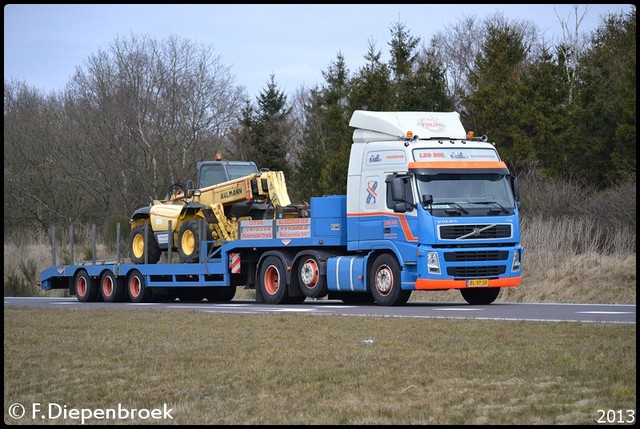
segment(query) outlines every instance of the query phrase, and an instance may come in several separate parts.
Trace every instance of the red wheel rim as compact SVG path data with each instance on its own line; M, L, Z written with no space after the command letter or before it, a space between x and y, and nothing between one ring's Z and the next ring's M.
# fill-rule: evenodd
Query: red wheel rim
M271 265L266 269L264 276L264 283L266 292L270 295L276 294L279 288L280 284L280 274L278 270L275 266Z

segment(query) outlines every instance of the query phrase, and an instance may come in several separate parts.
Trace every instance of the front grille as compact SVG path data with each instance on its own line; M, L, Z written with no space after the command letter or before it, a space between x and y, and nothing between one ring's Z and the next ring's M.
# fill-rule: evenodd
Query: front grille
M499 261L508 259L509 251L460 251L458 252L444 252L444 260L447 262L456 262L479 261Z
M440 225L438 230L440 239L447 240L469 240L492 239L510 238L512 235L512 224L478 224L476 225Z
M447 268L447 274L454 277L466 278L471 277L494 277L506 273L506 266L472 266L470 267L451 267Z

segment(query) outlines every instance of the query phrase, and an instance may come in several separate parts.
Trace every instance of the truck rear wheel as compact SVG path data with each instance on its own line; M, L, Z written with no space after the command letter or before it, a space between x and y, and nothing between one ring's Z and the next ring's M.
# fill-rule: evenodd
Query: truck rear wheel
M122 301L125 294L125 288L124 279L116 277L112 271L108 270L102 274L100 281L100 289L102 297L104 302L117 302Z
M328 292L326 277L326 275L320 275L320 265L317 258L313 255L304 255L298 267L298 277L300 288L305 297L314 298L318 298L326 296Z
M145 280L144 278L138 270L133 270L130 274L128 278L127 286L129 298L132 303L141 303L150 302L152 295L152 291L146 287Z
M410 297L411 291L401 289L401 273L399 264L393 255L382 253L373 262L368 280L371 293L378 305L391 306L404 305Z
M76 297L81 302L93 302L97 301L99 294L99 288L98 283L96 279L92 279L85 270L80 270L76 275L74 280Z
M493 303L497 298L499 294L501 288L469 288L465 289L460 289L462 295L466 302L472 305L487 305Z
M132 263L139 264L143 264L145 260L144 253L147 248L147 262L150 264L154 264L158 262L162 252L155 239L151 225L147 225L146 229L147 231L145 238L145 224L136 226L132 229L130 237L130 255Z
M282 304L287 303L289 298L287 290L286 279L286 275L283 263L277 256L268 256L261 264L258 282L258 286L265 303L270 304Z

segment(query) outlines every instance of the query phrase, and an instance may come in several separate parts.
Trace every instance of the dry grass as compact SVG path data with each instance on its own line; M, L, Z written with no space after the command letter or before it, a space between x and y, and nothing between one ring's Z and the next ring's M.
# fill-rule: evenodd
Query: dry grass
M5 423L25 424L78 424L77 420L10 419L6 410L16 401L30 408L32 403L54 403L74 408L157 408L167 404L175 420L152 423L194 424L594 424L600 410L636 409L636 326L624 325L443 320L266 314L256 315L211 314L195 312L63 309L4 309L4 376ZM140 419L114 423L150 423ZM363 345L362 339L374 339L373 345Z
M522 242L524 247L523 280L520 287L504 289L498 298L499 302L562 302L577 303L636 304L636 282L635 229L622 226L610 233L601 225L588 219L555 218L549 219L538 216L533 218L526 217L522 221ZM37 278L25 272L31 264L37 276L41 270L51 264L51 247L44 237L32 237L27 239L23 237L17 245L12 242L4 242L4 265L5 295L44 296L60 295L62 291L42 292L36 286ZM442 291L438 292L413 292L411 301L462 301L459 291ZM91 259L93 246L85 244L92 241L75 244L77 259ZM115 252L101 244L97 244L97 259L115 259ZM69 257L68 245L58 244L56 259L60 262ZM239 289L237 297L242 298L254 298L254 292Z

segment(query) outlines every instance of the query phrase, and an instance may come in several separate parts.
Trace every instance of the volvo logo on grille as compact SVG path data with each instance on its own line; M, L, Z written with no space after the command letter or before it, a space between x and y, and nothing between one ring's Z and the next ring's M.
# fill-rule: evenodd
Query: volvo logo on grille
M481 232L482 231L478 228L473 228L471 235L475 236L479 236Z

